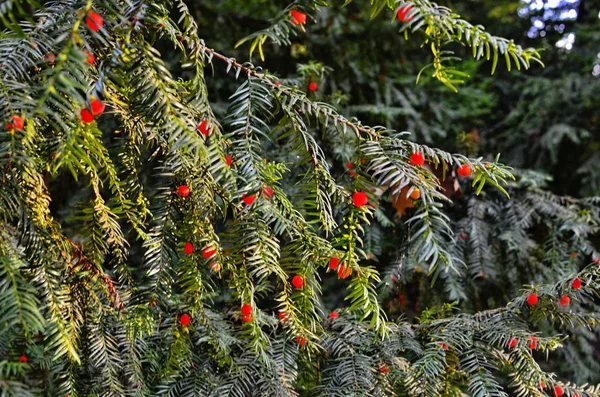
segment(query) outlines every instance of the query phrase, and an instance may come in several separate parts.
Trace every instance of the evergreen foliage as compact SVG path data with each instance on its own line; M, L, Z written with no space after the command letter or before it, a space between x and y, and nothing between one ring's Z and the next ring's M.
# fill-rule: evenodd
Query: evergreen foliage
M455 93L474 63L465 57L489 60L492 75L501 56L508 71L542 64L539 51L491 34L444 6L427 1L371 0L371 4L346 1L342 10L323 0L295 0L285 8L269 4L262 12L273 12L271 23L239 40L240 49L268 60L271 45L294 46L291 40L330 13L345 18L350 7L360 7L373 24L426 47L432 62L420 66L419 86L404 90L384 83L385 107L373 102L352 103L336 70L321 62L299 63L286 79L250 62L243 63L209 46L193 12L183 0L133 1L49 1L9 0L0 5L0 17L6 29L0 34L0 281L0 396L298 396L483 396L600 395L600 386L585 384L599 367L592 354L598 327L600 271L597 248L600 202L597 197L577 198L552 194L546 174L504 166L499 157L479 156L477 145L464 141L447 151L435 143L448 132L442 125L455 114L442 107L431 119L421 118L421 107L431 106L432 98L471 94ZM586 121L550 127L541 142L540 162L560 159L560 143L566 138L580 144L590 135ZM563 350L577 368L589 368L580 385L558 375L540 361ZM503 122L509 129L536 122L527 106L516 106ZM542 78L521 95L561 107L540 94L550 83ZM458 167L467 165L472 175L461 179L463 197L448 189ZM397 126L400 115L419 128L422 145ZM225 0L196 7L223 12L247 6ZM594 193L594 153L579 170ZM485 112L485 95L456 110ZM510 140L504 141L511 150L535 150ZM292 10L307 14L306 24L290 17ZM592 98L596 82L580 90ZM392 304L398 295L412 302L398 306ZM405 10L400 29L394 16ZM226 103L219 98L234 84ZM362 123L357 114L376 121ZM344 297L329 298L345 288ZM528 304L532 292L540 301Z

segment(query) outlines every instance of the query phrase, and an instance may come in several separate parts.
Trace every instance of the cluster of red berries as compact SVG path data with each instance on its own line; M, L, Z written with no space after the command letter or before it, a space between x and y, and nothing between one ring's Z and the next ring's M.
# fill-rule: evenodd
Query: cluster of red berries
M80 111L80 118L82 122L86 123L90 123L94 121L94 117L103 113L106 107L104 103L99 100L95 99L90 102L89 109L85 108Z
M245 192L242 196L242 200L245 204L249 206L250 205L255 201L257 195L255 194L246 194ZM268 200L272 197L274 192L273 191L269 186L266 186L261 189L260 189L259 193L261 194Z
M534 293L531 293L527 298L527 303L531 306L535 305L537 304L539 300L538 296ZM563 295L559 298L558 303L562 306L567 306L570 302L570 297L567 295ZM580 289L582 285L581 279L577 278L572 281L571 286L574 289Z
M330 260L329 265L330 269L335 270L337 270L338 277L344 279L348 277L352 274L352 269L349 267L344 266L346 265L340 264L340 259L336 257L332 257Z

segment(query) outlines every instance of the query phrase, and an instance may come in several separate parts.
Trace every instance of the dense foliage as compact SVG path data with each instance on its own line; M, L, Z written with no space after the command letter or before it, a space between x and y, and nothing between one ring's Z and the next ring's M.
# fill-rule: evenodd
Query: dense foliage
M6 28L0 36L0 292L0 396L176 396L323 395L476 396L599 395L598 320L600 181L598 150L600 70L598 25L600 6L592 1L548 3L480 0L473 5L393 0L350 1L298 0L285 4L261 0L169 1L6 1L0 4L0 18Z

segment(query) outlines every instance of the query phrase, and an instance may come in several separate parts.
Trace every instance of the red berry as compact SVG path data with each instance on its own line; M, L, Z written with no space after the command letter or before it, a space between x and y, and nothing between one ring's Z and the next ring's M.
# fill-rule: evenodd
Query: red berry
M252 315L250 314L246 315L243 315L242 320L247 323L252 321Z
M98 115L104 112L105 108L105 107L104 103L98 100L95 99L91 101L90 107L93 115Z
M180 185L178 188L177 193L182 197L188 197L190 194L190 190L188 186L186 185Z
M424 164L424 157L422 153L417 152L410 155L410 164L416 165L420 166Z
M471 174L472 170L470 166L466 164L464 164L460 166L457 171L459 176L464 177L469 177Z
M207 259L213 257L216 252L216 250L210 246L207 246L202 249L202 256Z
M100 15L92 11L90 11L85 19L85 21L89 29L93 31L99 31L101 27L102 29L103 23L103 17Z
M344 265L340 265L337 273L339 278L345 279L346 278L350 276L352 272L352 270L349 266L347 269Z
M262 192L263 196L267 199L270 199L273 195L273 191L269 186L265 186L262 190Z
M276 81L275 84L277 87L281 86L281 82L280 81Z
M11 122L10 122L5 125L8 130L22 130L24 127L24 122L23 120L20 116L16 115L11 115L10 118Z
M329 265L330 269L334 270L337 269L339 262L339 258L335 257L332 257L329 262Z
M292 25L293 24L296 25L300 24L304 24L306 21L306 14L303 13L299 11L293 10L290 11Z
M185 327L189 325L191 321L191 317L187 314L182 314L179 319L180 324Z
M513 337L509 342L508 345L510 348L514 348L517 345L518 339Z
M21 355L19 358L19 361L22 363L27 363L28 359L25 355Z
M288 318L290 317L289 314L283 311L280 311L278 314L279 319L283 322L285 322L290 319Z
M531 293L528 297L527 299L527 303L530 305L536 305L538 302L538 297L535 293Z
M85 56L86 54L86 59L87 63L91 65L95 63L95 59L96 59L94 54L90 52L86 51L84 51Z
M302 348L305 345L306 341L304 337L298 336L296 338L296 343L298 343Z
M231 166L233 161L233 158L231 154L228 154L224 156L224 159L227 165L227 166Z
M537 344L538 339L534 336L533 336L529 338L529 348L531 349L535 349Z
M256 196L254 195L249 195L243 194L242 197L243 202L247 205L251 205L255 199Z
M572 282L572 287L575 289L580 289L582 285L581 280L577 278Z
M311 82L308 86L309 91L316 91L318 89L318 85L314 82Z
M466 240L468 237L469 236L465 233L462 233L460 236L461 239Z
M215 262L211 262L209 265L210 269L215 272L218 272L220 270L220 266L219 263Z
M48 54L43 56L43 60L44 60L51 64L54 64L55 60L55 55L52 53L48 53Z
M402 22L408 22L412 20L413 18L412 16L408 17L407 16L407 15L412 8L412 5L408 5L399 9L397 15L398 19Z
M441 342L439 342L438 345L445 351L447 351L449 348L448 344Z
M334 312L330 312L329 317L330 320L332 321L338 318L339 316L339 314L337 312L333 311Z
M381 374L385 374L389 373L389 367L386 365L384 364L380 366L379 371Z
M346 165L346 168L349 170L353 168L353 164L352 162L348 162Z
M544 382L540 382L538 386L538 388L543 389L547 388L546 387L545 383Z
M186 242L184 246L184 253L187 255L191 255L194 251L194 247L192 243L190 242Z
M559 304L563 306L567 306L570 302L570 298L566 295L563 295L559 300Z
M554 395L557 397L559 397L563 395L564 393L563 389L560 386L556 385L555 384L554 391Z
M242 305L241 309L241 313L244 315L250 315L252 312L252 306L249 304L246 303Z
M399 300L399 304L404 305L406 302L405 296L404 294L400 294L398 297Z
M82 122L86 123L90 123L94 121L94 117L90 112L88 109L85 108L80 111L80 118Z
M360 192L355 192L352 196L353 205L359 208L367 204L368 200L366 193L362 192L358 191Z
M355 177L356 176L356 172L354 171L349 171L349 175L352 177Z
M596 257L593 258L593 263L596 264L600 264L600 258Z
M291 282L294 287L298 289L302 288L304 284L304 280L301 276L297 275L295 275L292 279L292 281Z
M211 135L210 134L210 129L207 124L207 120L205 119L204 118L198 127L198 130L205 136Z

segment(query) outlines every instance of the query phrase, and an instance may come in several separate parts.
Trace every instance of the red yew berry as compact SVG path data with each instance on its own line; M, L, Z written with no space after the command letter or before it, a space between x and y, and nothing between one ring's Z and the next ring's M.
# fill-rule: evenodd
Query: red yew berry
M230 167L231 166L233 162L233 158L231 154L227 154L224 156L224 160L228 167Z
M241 313L244 315L250 315L252 312L252 306L249 304L246 303L242 305L241 309Z
M412 8L412 5L408 5L399 9L397 15L398 19L402 22L408 22L412 20L414 18L411 16L407 17L407 15Z
M211 262L209 265L210 269L215 272L219 272L221 267L220 268L220 264L216 262Z
M563 395L564 393L563 389L558 385L555 385L554 388L554 395L557 397L559 397Z
M462 240L466 240L468 237L469 236L465 233L462 233L460 236L460 237Z
M295 275L292 279L292 281L291 282L294 287L298 289L302 288L304 284L304 280L301 276L297 275Z
M105 107L104 103L96 99L95 99L91 101L90 105L91 111L93 115L98 115L104 112L105 108Z
M192 243L190 242L186 242L184 246L184 253L187 255L191 255L194 251L194 247Z
M580 289L582 285L581 280L577 278L572 282L572 287L575 289Z
M23 355L22 354L19 358L19 362L23 363L27 363L28 359L27 356Z
M545 383L544 382L540 382L538 386L538 388L543 389L547 388L546 387Z
M356 176L356 172L354 171L349 171L349 175L352 177L355 177Z
M207 124L207 120L205 119L204 118L200 124L199 123L198 130L205 136L211 135L210 134L210 129Z
M247 205L251 205L255 199L256 196L254 195L249 195L243 194L242 197L243 202Z
M5 127L9 130L22 130L24 127L24 123L23 118L17 115L11 115L10 118L11 122L6 123Z
M531 349L535 349L537 345L538 339L534 336L533 336L529 338L529 348Z
M242 320L247 323L252 321L252 315L250 314L246 315L243 315Z
M304 337L298 336L297 336L295 340L301 347L305 346L306 341Z
M85 19L85 21L89 29L93 31L99 31L101 27L102 29L103 23L103 17L99 14L92 11L90 11Z
M509 342L508 345L510 348L514 348L517 345L518 339L513 337Z
M419 152L418 152L411 154L409 164L420 166L422 166L424 163L425 162L423 154Z
M447 351L449 348L448 344L447 344L443 342L439 342L438 345L445 351Z
M342 265L340 265L337 273L339 278L345 279L346 278L350 276L352 272L352 270L350 267L346 268L346 266Z
M280 87L281 86L281 82L280 81L276 81L274 84L276 85L274 86Z
M353 168L353 164L352 162L348 162L347 164L346 162L346 168L349 170Z
M44 60L51 64L54 64L55 60L55 55L52 53L48 53L48 54L43 56L43 60Z
M404 305L406 303L406 299L404 294L401 294L398 296L399 304Z
M293 10L290 11L292 25L293 24L296 25L300 25L305 23L307 18L306 14L303 13L299 11Z
M338 318L339 316L339 314L337 312L333 311L334 312L330 312L329 317L330 320L332 321Z
M337 269L339 262L339 258L335 257L332 257L329 262L329 265L330 269L334 270Z
M84 53L86 56L86 62L91 65L95 63L95 60L96 58L94 54L88 51L84 51Z
M471 174L472 170L470 166L466 164L464 164L457 168L458 175L462 177L469 177Z
M538 302L538 297L535 293L531 293L528 297L527 299L527 303L531 306L536 305Z
M187 314L182 314L179 319L180 324L184 327L188 326L189 325L191 321L191 317Z
M180 185L178 188L177 192L179 196L184 197L188 197L190 194L190 190L188 186L186 185Z
M85 108L80 111L80 118L82 122L86 123L90 123L94 121L94 117L91 113L87 108Z
M208 259L215 255L216 251L214 248L209 245L210 246L205 246L202 250L202 255L204 258Z
M559 304L563 306L567 306L570 302L570 298L566 295L563 295L559 300Z
M385 374L389 373L389 367L386 365L384 364L380 366L379 371L381 374Z
M285 322L289 320L289 314L283 311L280 311L278 314L279 319L283 322Z
M593 258L593 263L596 264L600 264L600 258L596 257Z
M367 204L368 200L366 193L359 191L360 192L355 192L352 196L352 200L354 205L358 208L360 208Z
M268 200L269 199L273 196L273 191L269 186L265 186L262 190L262 193L264 197Z
M317 83L313 82L311 82L308 86L309 91L315 91L319 88L318 87Z

